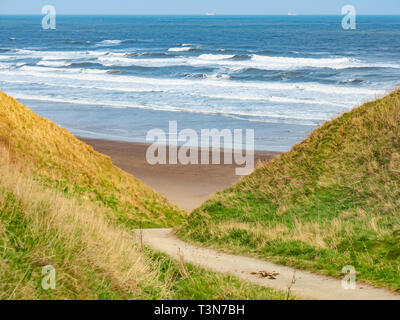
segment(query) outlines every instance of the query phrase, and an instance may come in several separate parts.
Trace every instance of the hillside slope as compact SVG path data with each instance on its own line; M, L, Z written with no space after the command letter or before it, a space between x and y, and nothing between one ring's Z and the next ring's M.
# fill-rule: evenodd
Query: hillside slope
M186 215L181 210L172 205L164 198L128 174L113 165L109 157L96 152L92 147L80 141L66 130L60 128L54 123L37 115L24 106L5 94L0 92L0 143L8 148L15 159L24 163L24 170L30 170L36 178L50 187L54 187L68 195L84 199L88 198L108 208L110 217L133 227L162 227L176 225Z
M107 209L92 202L72 199L57 191L45 187L30 177L22 173L21 164L11 160L8 150L0 145L0 300L31 299L204 299L285 299L285 294L251 285L232 276L217 274L173 260L142 247L132 230L121 224L112 223L104 213ZM43 282L49 275L50 269L54 270L54 282ZM42 283L55 285L49 289L44 287Z
M317 129L303 142L293 147L291 151L261 166L235 186L220 193L194 212L177 232L179 236L188 240L232 252L253 255L289 265L339 277L343 266L350 265L355 267L358 279L377 285L382 285L396 290L400 290L400 89L383 98L367 103L323 125Z
M213 273L155 253L143 247L132 230L136 225L170 225L178 222L185 215L160 196L129 175L113 166L109 158L96 152L53 123L36 115L28 109L0 92L0 300L5 299L285 299L285 294L251 285L232 276ZM42 285L50 269L55 270L54 287L49 289Z

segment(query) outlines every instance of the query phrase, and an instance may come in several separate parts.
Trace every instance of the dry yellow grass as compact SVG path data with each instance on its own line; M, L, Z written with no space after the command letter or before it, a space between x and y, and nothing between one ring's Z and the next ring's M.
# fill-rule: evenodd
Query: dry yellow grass
M16 214L20 208L23 215L22 219L28 223L19 241L24 242L24 236L37 240L28 258L39 266L52 265L56 267L58 287L68 283L70 287L57 289L52 298L67 298L66 291L71 291L71 297L78 298L96 298L96 293L90 286L89 281L90 273L95 271L107 280L112 288L121 293L134 296L144 296L143 288L157 285L157 276L154 271L149 268L150 262L139 249L133 234L122 227L112 226L101 212L101 208L91 204L81 205L74 199L68 199L57 192L42 188L34 181L24 176L15 165L10 165L7 160L8 152L0 147L0 170L1 182L0 203L4 205L7 201L6 197L12 194L15 203L6 205L10 209L15 211L10 214ZM35 299L40 298L40 291L32 289L36 285L31 281L24 282L22 278L19 284L14 290L10 287L0 289L0 298L15 299ZM3 250L7 250L8 234L2 226L0 234L5 244ZM6 272L8 265L7 261L1 260L2 265L1 272ZM40 278L40 268L36 268L37 277ZM67 254L66 258L60 260L58 256Z
M135 226L160 226L177 224L186 214L169 204L166 200L131 176L112 165L109 158L96 152L91 148L51 122L38 116L8 96L0 93L0 299L217 299L282 299L284 294L250 285L231 276L212 273L171 259L141 247L132 230ZM44 290L41 284L43 278L42 267L52 265L56 272L56 289Z
M61 193L43 186L22 172L19 163L11 163L9 152L4 147L0 148L0 300L27 299L207 299L283 299L285 294L254 286L230 276L213 273L185 264L183 260L175 262L142 248L133 232L125 226L113 223L103 214L104 208L92 202L86 202L66 197ZM54 266L56 273L56 289L47 291L42 288L41 281L45 275L41 273L43 266Z
M82 198L100 202L111 210L109 216L132 226L170 226L178 223L185 216L184 212L172 205L164 198L156 193L136 179L113 165L109 157L96 152L92 147L80 141L66 130L59 127L54 123L37 115L14 99L0 92L0 143L9 149L14 158L24 163L23 170L30 170L40 181L65 193Z

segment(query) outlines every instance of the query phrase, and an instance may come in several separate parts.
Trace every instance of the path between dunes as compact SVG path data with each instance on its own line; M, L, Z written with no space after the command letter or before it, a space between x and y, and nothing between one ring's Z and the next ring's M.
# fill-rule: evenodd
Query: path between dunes
M341 300L400 300L400 296L385 290L362 284L357 284L356 290L346 290L342 288L341 281L336 279L311 273L306 271L298 270L265 261L259 259L222 253L211 249L203 248L186 243L179 239L173 234L172 229L145 229L136 231L139 241L157 251L162 252L178 260L183 258L184 261L217 272L233 274L239 278L249 281L258 285L287 292L295 273L295 282L291 288L291 293L296 297L302 299ZM259 271L274 272L279 273L274 280L267 279L250 273Z

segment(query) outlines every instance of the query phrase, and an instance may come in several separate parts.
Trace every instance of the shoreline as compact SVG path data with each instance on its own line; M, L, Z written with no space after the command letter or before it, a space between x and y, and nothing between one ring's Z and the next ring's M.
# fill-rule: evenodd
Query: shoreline
M221 191L231 186L239 181L241 177L235 174L236 164L209 164L211 165L193 164L186 165L180 164L150 165L146 160L146 151L150 144L135 142L130 142L102 139L86 138L77 136L77 138L90 145L97 151L109 156L114 164L123 170L133 175L147 185L164 196L172 203L189 212L198 207L216 193ZM254 150L255 165L260 162L268 161L281 154L280 152L266 151L260 151Z

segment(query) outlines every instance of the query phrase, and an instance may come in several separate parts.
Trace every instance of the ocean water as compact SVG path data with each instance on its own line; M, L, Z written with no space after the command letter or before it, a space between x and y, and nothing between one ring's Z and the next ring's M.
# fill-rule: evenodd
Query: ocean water
M308 135L311 131L324 122L366 101L381 96L399 84L400 59L400 16L360 16L357 20L357 30L342 30L340 16L57 16L57 30L43 30L41 26L42 16L0 16L0 88L37 112L80 136L144 142L148 130L159 128L167 130L169 120L178 120L178 129L192 128L198 131L210 128L255 129L255 149L285 151Z

